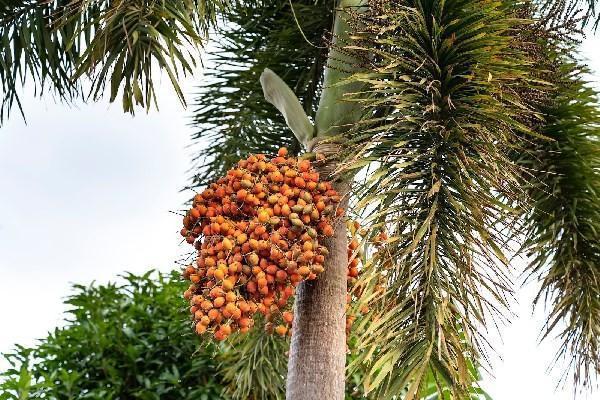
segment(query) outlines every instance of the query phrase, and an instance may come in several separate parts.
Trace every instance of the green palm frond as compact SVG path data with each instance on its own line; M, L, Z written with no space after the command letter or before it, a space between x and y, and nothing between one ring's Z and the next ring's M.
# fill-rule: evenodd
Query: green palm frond
M548 82L543 93L520 87L521 94L544 115L542 120L525 122L546 138L527 141L524 148L515 153L515 160L524 167L530 206L523 209L524 231L514 233L522 244L521 253L529 255L528 280L538 280L542 286L534 303L551 307L542 338L555 334L562 341L553 366L564 370L563 381L570 376L576 386L590 386L600 370L600 247L600 113L597 93L588 87L583 77L590 72L578 60L575 41L577 24L573 18L557 26L550 17L545 17L532 24L521 39L534 59L535 69L532 73L540 81Z
M62 8L57 4L42 3L38 1L9 0L0 2L0 74L2 103L0 109L0 123L6 118L15 104L24 117L24 113L19 96L19 91L28 82L33 83L37 94L42 95L48 87L64 100L69 100L79 93L80 86L69 80L80 51L77 46L69 46L67 41L74 33L74 26L58 25Z
M538 8L544 16L555 22L567 21L575 19L578 20L577 25L586 26L591 25L593 29L597 29L600 22L600 11L596 0L537 0Z
M259 329L252 329L247 335L234 335L230 341L223 345L217 356L219 363L219 372L223 377L227 392L232 399L277 400L285 398L285 376L287 368L287 351L289 347L288 341L278 336L270 335Z
M180 74L192 73L198 57L197 48L202 45L209 28L215 20L217 11L226 5L227 0L207 1L177 0L165 1L153 1L139 0L118 2L91 0L81 0L70 4L71 19L82 22L76 40L84 42L85 49L73 77L90 76L92 83L91 95L95 100L102 95L108 85L110 89L110 100L114 101L120 90L122 91L122 100L124 111L133 113L135 104L148 108L157 100L153 81L155 68L166 73L181 102L185 104L184 96L179 85Z
M279 146L287 146L293 154L299 151L300 147L281 115L274 107L265 101L259 78L265 68L270 68L288 84L299 98L308 116L313 116L317 105L327 49L322 47L322 36L330 30L333 16L333 0L296 0L291 3L277 0L262 0L249 8L244 2L232 8L227 17L228 23L218 32L216 48L211 55L211 67L206 71L205 79L207 83L199 88L192 124L197 130L192 139L202 144L195 156L194 178L191 186L200 186L221 175L240 158L250 153L263 153L274 152Z
M375 296L371 320L362 337L364 349L354 366L364 362L371 368L366 383L382 399L390 398L407 389L407 399L415 399L424 391L427 375L432 374L440 392L445 388L456 398L470 398L469 389L476 379L469 365L470 360L478 364L488 348L483 327L502 318L511 294L504 229L514 220L515 212L510 205L523 195L519 187L520 170L509 157L509 150L517 143L521 134L532 134L515 116L535 114L522 103L515 88L529 84L525 71L528 61L512 46L510 33L523 23L515 18L510 3L464 0L412 0L404 2L378 1L369 15L357 16L355 39L350 45L365 62L365 70L352 78L368 85L365 91L354 95L349 101L359 101L365 108L365 118L347 139L347 148L352 149L346 160L345 168L359 168L364 179L357 184L357 205L376 234L377 228L388 230L389 238L377 250L365 269L363 285L373 287L383 293L365 290L364 296Z
M199 56L197 49L204 44L208 30L215 24L217 15L231 5L229 0L153 0L112 1L106 0L60 0L48 1L26 0L0 2L0 37L2 41L0 51L3 104L0 117L6 117L15 101L20 106L18 93L28 79L40 93L46 85L52 88L60 98L69 100L75 95L96 100L103 96L105 89L109 88L111 102L121 93L124 111L133 113L136 105L148 108L157 103L154 80L158 71L165 72L180 100L186 103L178 81L182 74L191 73ZM82 93L79 79L85 77L92 81L88 91Z
M588 87L582 77L586 70L570 62L565 62L555 71L559 81L552 97L542 109L547 122L540 130L553 141L536 142L529 158L521 158L522 163L534 172L530 192L535 207L526 215L527 229L525 233L524 251L530 256L529 276L541 280L541 289L535 301L552 304L543 337L556 333L561 342L556 361L564 359L575 383L588 386L600 372L600 115L597 93Z

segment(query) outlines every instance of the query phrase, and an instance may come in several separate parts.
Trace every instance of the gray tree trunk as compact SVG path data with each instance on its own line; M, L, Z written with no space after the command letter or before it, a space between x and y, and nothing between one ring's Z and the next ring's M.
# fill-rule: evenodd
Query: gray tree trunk
M346 322L345 309L346 305L348 257L347 252L347 232L345 222L341 220L335 224L334 237L323 239L323 244L328 248L329 254L325 259L325 270L316 280L303 282L297 287L294 311L294 318L288 366L286 400L343 400L345 396ZM339 193L347 192L347 186L343 183L338 183L333 185ZM321 171L322 176L326 173L327 165ZM317 144L316 151L322 153Z
M334 236L323 241L329 252L325 260L325 272L314 281L300 283L296 293L292 338L289 356L286 395L286 400L341 400L345 398L346 321L345 308L346 304L348 259L347 252L347 232L345 222L341 219L336 223ZM351 70L356 63L345 54L336 49L335 42L348 37L347 15L342 8L362 6L367 0L339 0L334 27L334 46L330 51L328 63L324 77L324 88L315 120L316 124L316 144L312 151L326 155L326 164L319 166L322 179L331 179L330 172L336 168L335 161L339 152L339 147L325 143L318 140L340 134L357 120L360 112L355 103L343 102L343 94L359 90L355 85L334 85L347 77L347 71ZM336 181L333 187L344 196L348 191L349 183ZM345 200L341 206L347 208Z

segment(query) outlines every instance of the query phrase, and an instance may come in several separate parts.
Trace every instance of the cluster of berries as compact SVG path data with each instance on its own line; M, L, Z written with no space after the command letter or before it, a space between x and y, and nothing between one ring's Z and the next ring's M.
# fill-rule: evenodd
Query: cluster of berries
M329 182L321 180L309 161L288 156L286 148L281 148L276 157L269 160L265 155L253 155L241 161L223 177L195 196L192 207L185 215L181 235L198 250L197 259L184 270L183 276L192 283L183 295L189 302L197 334L211 332L216 340L224 340L233 332L247 332L254 324L254 317L258 312L265 317L267 331L274 331L283 336L289 333L293 318L291 310L295 288L301 281L316 279L324 270L324 261L329 251L322 244L322 238L334 236L333 222L344 213L339 206L341 198ZM358 259L353 258L349 264L349 279L356 279ZM355 255L356 243L350 242L349 255Z

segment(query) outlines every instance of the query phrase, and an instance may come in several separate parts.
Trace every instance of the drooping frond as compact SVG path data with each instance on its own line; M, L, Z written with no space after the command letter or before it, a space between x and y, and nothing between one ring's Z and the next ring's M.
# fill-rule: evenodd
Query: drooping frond
M366 384L381 399L391 398L406 389L406 399L415 399L426 391L426 378L432 375L438 390L457 399L468 398L475 376L469 363L479 364L487 346L484 334L485 327L500 318L506 308L511 291L505 250L507 246L504 231L515 215L510 203L520 196L518 168L509 157L509 150L518 142L519 134L530 133L515 117L533 113L521 101L514 88L529 84L524 71L528 60L511 46L511 32L519 26L509 3L472 0L407 0L402 2L382 0L371 3L372 11L356 18L357 31L350 46L365 62L364 72L355 74L353 79L365 83L365 90L347 99L364 105L365 118L347 138L346 149L351 149L344 167L360 169L356 203L375 234L378 229L387 231L387 235L375 238L379 243L365 272L365 296L374 296L371 318L362 337L364 349L355 364L366 363L370 369Z
M75 94L80 95L78 80L83 77L90 78L91 84L85 96L95 100L103 96L105 88L109 88L111 102L121 93L124 111L134 112L134 104L149 108L156 100L154 81L159 70L166 74L181 101L186 103L178 81L181 74L191 73L198 58L197 48L203 44L209 28L213 26L218 12L227 8L230 2L226 0L119 1L97 0L55 1L11 0L0 2L0 35L2 42L0 49L0 76L2 80L3 101L1 117L7 115L15 101L19 104L18 93L27 80L31 81L37 90L42 91L46 83L63 99L70 99Z
M278 336L269 335L260 329L255 329L246 335L234 335L231 340L222 346L217 356L219 363L219 372L223 377L226 392L235 400L251 399L258 400L277 400L285 398L285 376L287 369L287 352L289 348L288 341Z
M577 25L586 26L591 25L594 30L597 29L600 22L600 11L596 0L538 0L535 1L544 17L548 18L554 22L566 21L575 18L579 21Z
M529 256L527 279L540 281L542 286L534 303L549 306L550 311L542 337L557 335L562 342L553 366L564 370L563 381L570 375L576 387L589 386L600 371L599 331L600 327L600 201L600 125L599 121L600 111L597 94L587 86L583 76L589 72L580 65L576 51L576 19L565 19L563 24L556 25L554 20L548 16L529 25L530 29L521 32L520 41L531 56L536 67L531 72L537 80L549 83L542 92L519 87L523 97L539 111L543 119L526 122L545 138L526 141L525 147L514 153L516 162L523 166L529 201L528 207L523 208L524 231L514 233L522 243L521 253ZM535 8L523 9L530 14L535 13Z
M193 140L203 144L195 156L194 179L191 186L199 186L221 175L243 156L252 153L275 152L278 147L287 146L293 154L299 151L300 147L281 115L274 107L265 101L259 78L265 68L270 68L288 84L301 101L308 116L314 115L319 94L323 68L327 51L322 47L322 37L331 27L332 20L333 0L296 0L292 2L273 0L262 0L249 7L243 2L233 8L227 17L229 22L217 33L216 48L211 55L211 65L205 74L207 84L200 87L195 101L196 107L191 125L198 128Z
M530 258L529 271L530 279L536 278L541 281L541 288L535 303L550 304L550 311L543 336L556 335L562 341L556 360L568 360L565 377L570 373L576 385L589 386L600 373L600 113L597 94L581 79L586 70L570 62L563 62L555 73L559 80L553 95L542 109L547 123L541 127L541 133L553 140L536 142L530 157L521 159L522 163L532 171L533 178L529 192L535 206L527 215L524 249Z
M79 56L79 47L68 45L68 39L74 35L74 27L66 25L57 26L61 13L58 6L37 1L9 0L11 1L0 1L0 72L2 103L0 109L0 123L6 119L15 103L22 115L23 111L19 96L19 92L26 82L32 82L38 95L44 94L47 85L62 99L68 100L78 93L79 86L70 80L76 60Z

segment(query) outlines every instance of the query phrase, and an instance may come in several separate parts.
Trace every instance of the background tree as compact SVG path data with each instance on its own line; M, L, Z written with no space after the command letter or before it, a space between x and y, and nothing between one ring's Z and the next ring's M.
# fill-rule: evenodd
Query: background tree
M213 346L199 347L200 342L190 330L180 311L184 305L179 296L182 286L178 274L161 275L151 271L142 276L125 275L122 284L111 283L104 285L76 286L65 302L69 307L65 326L54 330L37 345L29 348L18 346L14 352L5 356L11 366L0 378L0 399L79 399L83 398L98 399L123 398L158 399L222 399L223 379L218 373L218 361L212 357Z
M196 160L210 166L200 171L194 184L205 184L245 151L269 151L282 142L299 152L301 146L330 156L322 173L334 172L339 190L350 192L350 209L364 220L371 233L363 248L369 257L361 287L373 311L357 325L364 343L351 367L367 367L366 388L384 399L403 393L410 399L425 393L429 376L437 383L436 390L464 399L476 378L470 364L485 360L487 344L483 326L501 317L511 301L509 259L511 243L519 243L532 256L530 270L541 281L553 304L547 331L557 330L564 343L558 356L572 357L571 370L576 382L587 386L599 370L598 325L600 283L598 279L598 158L593 156L598 140L595 94L583 85L572 42L580 23L572 19L574 2L526 2L470 0L371 1L358 11L359 1L234 1L118 2L96 1L48 2L7 2L2 15L4 111L12 107L19 82L28 77L41 89L47 82L63 99L72 96L99 97L108 86L113 101L121 89L124 108L132 112L134 102L147 107L154 101L152 65L164 67L177 91L177 71L190 72L197 55L188 50L204 44L206 33L223 17L222 62L200 95L195 120L199 127L197 138L210 138L214 144ZM300 289L288 384L288 398L339 398L343 395L341 329L310 329L319 323L335 327L331 305L342 301L340 296L319 289L340 287L341 257L328 260L328 276ZM316 129L295 139L273 109L261 100L258 76L267 61L291 83ZM330 369L302 368L305 350L316 354ZM594 2L588 2L583 23L596 22ZM73 78L90 77L90 90ZM346 238L342 227L336 233L339 247Z

